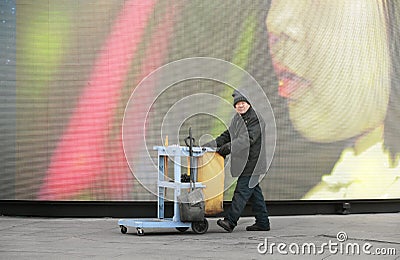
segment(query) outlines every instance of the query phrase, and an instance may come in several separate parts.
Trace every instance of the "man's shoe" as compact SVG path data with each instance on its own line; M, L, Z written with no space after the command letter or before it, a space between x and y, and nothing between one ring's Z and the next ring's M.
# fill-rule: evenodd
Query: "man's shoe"
M270 226L264 227L259 226L256 224L252 224L254 225L248 226L246 227L246 231L268 231L270 230Z
M224 229L229 232L232 232L234 228L228 221L224 219L224 220L219 219L217 222L217 226L218 225Z

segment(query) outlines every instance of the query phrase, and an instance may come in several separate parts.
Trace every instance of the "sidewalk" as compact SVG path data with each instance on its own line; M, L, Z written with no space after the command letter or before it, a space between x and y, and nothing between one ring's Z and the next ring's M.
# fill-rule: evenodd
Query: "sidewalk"
M171 229L145 229L145 236L138 236L133 228L129 229L127 234L122 234L117 223L119 219L107 218L86 219L80 218L50 218L0 217L0 259L186 259L296 259L400 259L400 213L390 214L319 215L305 216L287 216L271 217L271 232L249 232L245 230L245 226L253 224L253 218L241 218L238 227L231 233L226 232L216 225L217 218L209 218L209 230L203 235L194 234L190 229L184 233Z

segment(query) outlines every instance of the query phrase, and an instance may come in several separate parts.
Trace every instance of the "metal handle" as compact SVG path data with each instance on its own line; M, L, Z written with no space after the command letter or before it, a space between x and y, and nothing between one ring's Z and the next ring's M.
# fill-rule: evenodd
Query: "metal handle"
M189 162L190 182L191 189L192 191L195 187L194 172L193 164L194 166L193 157L193 145L195 141L195 140L192 136L191 126L190 128L189 126L189 136L184 140L187 147L188 145L189 149ZM192 184L193 181L193 186L192 188Z

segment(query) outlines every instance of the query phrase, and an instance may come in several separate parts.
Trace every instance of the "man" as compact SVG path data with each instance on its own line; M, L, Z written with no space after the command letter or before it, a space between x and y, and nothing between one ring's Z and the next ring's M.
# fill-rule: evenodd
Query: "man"
M231 173L233 177L239 176L232 200L231 206L227 212L225 218L217 221L217 224L229 232L233 231L248 201L252 202L252 207L256 222L251 226L246 227L246 231L266 231L270 230L270 225L267 210L262 192L258 182L258 176L266 173L266 160L264 142L265 123L252 107L247 98L243 95L239 91L235 90L232 95L234 99L233 105L237 113L233 117L231 122L229 128L225 131L213 141L208 143L209 146L212 143L217 146L217 152L224 157L231 153Z

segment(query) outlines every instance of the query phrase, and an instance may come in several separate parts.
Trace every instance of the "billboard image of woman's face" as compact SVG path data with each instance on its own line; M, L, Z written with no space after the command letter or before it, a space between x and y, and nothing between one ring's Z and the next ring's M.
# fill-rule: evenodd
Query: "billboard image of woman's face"
M156 200L157 155L153 147L165 144L167 134L170 145L183 145L190 126L196 142L207 136L211 138L226 130L234 113L231 93L245 80L233 69L222 72L213 65L207 69L220 74L209 78L192 76L165 86L159 83L180 74L182 70L157 78L151 78L155 71L178 61L201 57L225 62L243 71L258 84L263 93L249 91L255 100L265 95L273 111L273 117L264 119L267 126L276 125L276 140L272 162L261 184L266 200L323 200L400 198L400 167L398 161L400 152L399 121L400 114L399 43L400 6L393 1L355 0L273 0L239 1L213 0L197 1L69 0L7 0L0 4L4 20L0 25L0 69L1 95L4 99L1 122L5 132L0 136L0 159L6 166L0 170L0 200L82 200L87 201ZM236 183L226 174L224 199L230 200ZM264 109L264 104L254 104L255 109ZM226 171L230 166L229 155L225 161ZM124 124L132 129L124 134ZM187 70L201 71L196 65ZM138 95L137 86L145 86ZM204 96L217 98L218 102L208 99ZM150 78L155 81L141 84ZM126 109L130 101L133 109Z

